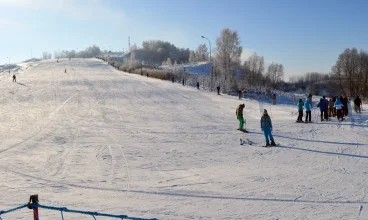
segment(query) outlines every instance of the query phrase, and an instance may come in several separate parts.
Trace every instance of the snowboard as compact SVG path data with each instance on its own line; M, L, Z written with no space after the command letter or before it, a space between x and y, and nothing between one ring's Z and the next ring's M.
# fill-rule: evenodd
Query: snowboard
M278 143L276 143L276 146L270 146L272 145L268 146L261 146L267 148L273 147L277 147L281 145Z
M243 132L244 133L248 133L248 131L244 129L245 130L236 129L239 131Z

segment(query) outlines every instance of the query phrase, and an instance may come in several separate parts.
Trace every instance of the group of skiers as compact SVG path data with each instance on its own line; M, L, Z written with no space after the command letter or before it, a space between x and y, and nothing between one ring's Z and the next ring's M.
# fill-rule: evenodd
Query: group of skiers
M260 121L261 129L263 131L266 144L265 147L276 146L272 133L272 122L270 117L266 109L264 109L263 114ZM239 121L239 130L243 132L247 133L249 132L245 129L244 128L245 122L246 122L243 116L243 111L245 106L244 104L240 104L237 108L236 110L236 114L237 118ZM271 144L270 142L271 140Z
M337 96L331 97L328 101L324 95L318 103L317 106L320 110L320 115L321 121L328 121L332 117L337 117L337 119L342 121L344 120L344 116L348 116L349 110L349 101L347 97ZM304 122L306 123L311 122L311 109L313 108L312 99L312 95L310 94L304 103L301 98L297 104L298 110L298 115L297 122ZM354 100L354 108L357 113L361 113L361 107L362 103L358 95ZM303 110L305 107L306 113L305 121L302 120L303 116Z

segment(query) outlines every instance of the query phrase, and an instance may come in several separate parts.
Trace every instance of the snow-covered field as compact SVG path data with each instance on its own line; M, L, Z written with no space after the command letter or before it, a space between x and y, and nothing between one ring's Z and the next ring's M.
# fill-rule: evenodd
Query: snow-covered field
M17 74L18 83L12 83L10 76L1 76L0 87L0 185L1 191L0 210L7 209L27 202L29 195L38 193L42 204L140 217L153 217L164 219L368 219L368 122L368 114L365 110L362 115L354 115L342 123L333 120L325 123L296 124L296 107L286 105L276 106L264 105L272 117L274 126L273 133L280 147L262 148L263 138L260 129L260 105L254 100L240 101L233 97L206 92L168 82L120 72L99 60L91 59L56 60L50 60L24 67ZM245 103L246 127L252 132L246 135L238 132L235 109L241 102ZM31 213L28 209L1 216L5 219L31 219ZM40 209L40 220L61 219L60 213ZM65 219L93 219L89 216L65 213ZM239 146L239 139L246 137L257 144ZM312 111L312 120L317 119Z

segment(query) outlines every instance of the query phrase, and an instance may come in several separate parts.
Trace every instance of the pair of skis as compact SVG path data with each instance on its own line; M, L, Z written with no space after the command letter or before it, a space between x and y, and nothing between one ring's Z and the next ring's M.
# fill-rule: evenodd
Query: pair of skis
M253 142L247 138L246 139L242 139L241 137L240 141L240 145L247 145L245 144L250 145L254 145L254 142ZM249 133L248 131L244 130L240 130L240 131L245 133ZM269 145L271 146L261 146L264 147L275 147L273 146ZM280 144L278 143L276 143L276 146L280 146Z

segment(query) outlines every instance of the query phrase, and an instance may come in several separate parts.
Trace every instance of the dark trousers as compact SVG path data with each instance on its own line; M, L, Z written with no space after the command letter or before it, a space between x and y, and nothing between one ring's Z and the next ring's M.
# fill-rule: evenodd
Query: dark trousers
M343 111L344 110L340 109L338 110L337 111L337 118L339 121L340 117L342 121L343 119Z
M310 123L311 121L311 111L306 111L306 115L305 122L309 121ZM308 121L308 119L309 119L309 120Z
M303 110L298 110L299 114L297 120L298 121L302 121L303 114Z
M324 114L324 119L327 120L329 119L328 110L329 109L325 109L323 110Z
M328 114L327 109L323 109L325 110L321 110L321 121L323 121L323 119L328 120Z

